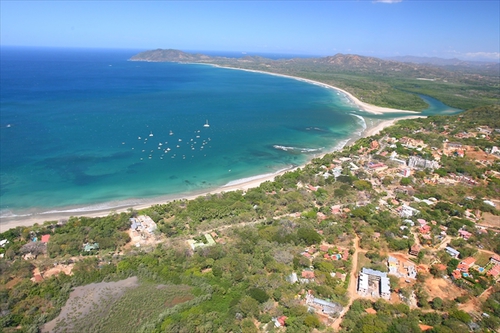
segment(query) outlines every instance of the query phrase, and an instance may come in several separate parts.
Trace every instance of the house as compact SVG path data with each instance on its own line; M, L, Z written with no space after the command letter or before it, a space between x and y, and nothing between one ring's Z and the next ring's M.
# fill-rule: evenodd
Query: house
M88 242L83 245L84 249L85 252L89 252L93 250L98 250L99 248L99 244L95 242L96 243L88 243Z
M450 247L445 247L445 251L453 258L458 258L458 257L460 254L460 252Z
M426 234L430 233L431 229L432 228L428 225L425 225L419 228L419 232L422 234Z
M487 273L488 276L491 276L496 279L496 278L500 276L500 264L497 264L493 266Z
M420 246L417 244L413 244L410 249L409 254L414 256L418 256L418 255L420 251Z
M323 313L329 315L333 315L337 313L340 313L343 309L341 305L317 298L314 297L311 304L321 307Z
M41 240L42 243L48 243L51 235L49 234L44 234L46 235L42 235Z
M472 235L473 234L465 230L461 229L458 232L460 237L461 237L466 240L468 240Z
M204 236L206 240L206 243L201 241L196 241L192 239L187 241L193 251L197 248L202 247L212 246L216 244L215 240L213 238L210 234L205 234Z
M313 308L319 309L321 310L323 314L330 315L334 315L339 313L342 312L343 308L340 304L335 303L318 298L314 297L311 290L306 294L306 304Z
M311 191L316 192L318 188L319 187L315 187L309 184L308 183L307 188Z
M390 299L390 281L388 277L386 272L365 268L363 267L361 272L359 273L358 282L358 293L364 296L370 291L370 286L378 285L378 289L372 289L371 296L376 297L381 297L386 299Z
M328 252L328 251L330 247L327 245L320 245L320 251L323 252Z
M403 221L403 223L408 224L412 227L415 225L413 221L408 219L407 219Z
M494 264L500 265L500 256L495 254L495 256L494 254L491 258L490 256L490 262Z
M293 284L297 282L298 282L298 277L296 273L294 272L292 272L286 279L289 283Z
M361 272L359 275L358 280L358 286L357 290L360 295L364 296L368 293L369 281L368 275Z
M283 316L279 316L281 317L276 317L272 318L272 320L277 328L286 326L286 319L289 317Z
M382 163L370 163L368 166L369 169L379 171L387 170L388 166Z
M452 278L456 280L459 279L461 279L462 275L460 270L457 269L453 271L452 274Z
M398 272L398 261L395 257L389 256L388 258L388 262L389 274L397 274Z
M6 247L4 246L10 242L6 239L4 239L0 241L0 247Z
M342 260L348 260L349 255L349 251L348 249L344 249L343 253L342 254Z
M373 149L378 149L380 146L377 140L375 140L370 143L370 148Z
M314 279L315 277L314 271L307 270L303 270L305 271L302 271L301 277L305 279Z
M417 221L420 225L421 226L427 225L427 221L423 219L417 219Z
M467 258L461 261L457 267L460 271L467 273L469 270L474 264L476 260L472 257L467 257Z
M402 205L401 208L400 212L400 216L404 218L408 218L420 213L420 211L412 207L406 205Z
M409 265L404 267L407 269L407 277L411 279L416 279L417 273L417 271L414 265Z
M335 205L331 207L331 213L335 215L335 214L339 214L340 213L341 205Z
M417 156L411 156L408 161L408 167L412 168L427 169L436 169L440 167L439 163L436 161L432 161L421 158Z

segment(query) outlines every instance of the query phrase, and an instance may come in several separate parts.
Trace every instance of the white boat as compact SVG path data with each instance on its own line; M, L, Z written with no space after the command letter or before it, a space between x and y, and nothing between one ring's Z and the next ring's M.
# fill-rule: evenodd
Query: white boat
M169 135L173 135L174 134L172 130L170 130Z
M203 126L207 128L210 127L209 122L208 124L208 120L206 120L206 122Z
M152 130L149 135L150 137L154 137L153 136Z

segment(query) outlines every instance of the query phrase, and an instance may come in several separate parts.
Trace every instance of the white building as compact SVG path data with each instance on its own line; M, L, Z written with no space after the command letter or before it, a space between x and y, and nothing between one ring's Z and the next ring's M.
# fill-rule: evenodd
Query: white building
M404 218L408 218L420 213L420 211L412 207L406 205L402 205L401 209L400 216Z

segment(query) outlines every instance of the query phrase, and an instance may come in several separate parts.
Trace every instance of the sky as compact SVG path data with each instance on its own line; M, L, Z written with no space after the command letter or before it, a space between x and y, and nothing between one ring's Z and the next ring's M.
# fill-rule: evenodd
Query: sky
M170 48L183 50L294 54L325 56L339 53L381 57L412 55L417 56L500 61L500 0L447 1L425 0L265 1L39 1L0 0L0 46L82 47L89 48L121 48L143 50L162 48Z

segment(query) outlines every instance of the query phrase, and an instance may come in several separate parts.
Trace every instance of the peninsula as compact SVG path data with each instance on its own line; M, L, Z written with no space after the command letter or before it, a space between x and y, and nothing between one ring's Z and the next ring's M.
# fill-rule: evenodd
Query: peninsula
M428 106L418 95L426 95L437 99L450 106L464 110L483 105L497 104L500 99L498 87L500 83L500 64L496 63L473 64L465 62L455 62L451 65L447 62L443 65L412 63L348 54L337 54L333 56L313 58L270 59L258 56L243 56L239 58L217 57L196 53L196 54L170 49L157 49L139 53L130 58L131 61L172 62L208 64L239 69L253 70L302 78L325 84L339 88L357 97L360 101L380 107L412 111L422 111Z

